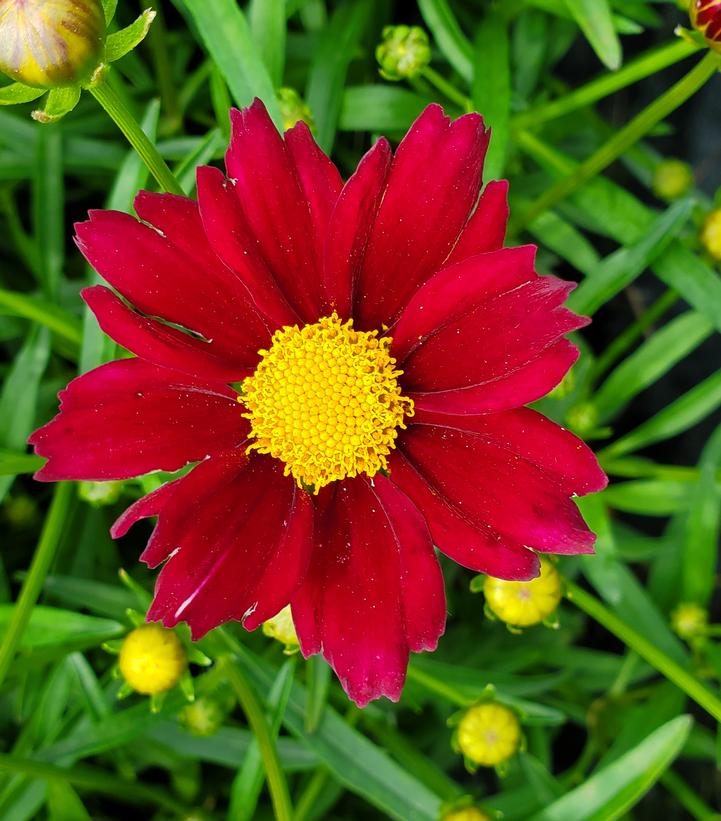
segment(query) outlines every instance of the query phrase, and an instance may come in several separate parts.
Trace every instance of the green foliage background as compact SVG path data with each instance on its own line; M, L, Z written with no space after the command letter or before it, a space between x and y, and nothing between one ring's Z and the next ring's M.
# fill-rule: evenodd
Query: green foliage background
M196 693L221 707L226 719L211 737L192 736L178 719L185 697L174 690L157 713L139 695L118 702L112 659L99 647L130 629L126 609L145 610L154 577L136 561L145 532L113 544L107 527L123 506L160 483L157 475L123 484L113 505L92 505L71 485L35 485L29 477L40 461L26 451L26 436L55 412L57 391L74 375L113 358L117 352L82 306L78 289L96 278L70 243L71 226L91 206L131 210L134 192L155 183L90 94L58 124L41 125L28 117L32 106L0 109L0 491L3 533L0 566L0 678L0 817L3 821L138 818L273 818L264 772L277 754L282 768L268 779L291 796L296 819L435 819L464 794L507 821L598 821L619 818L713 819L721 794L717 724L721 717L721 650L713 631L686 645L669 628L670 612L682 601L713 607L721 501L721 356L721 279L697 238L713 193L693 189L669 205L653 197L651 185L680 106L711 79L718 64L697 43L674 38L673 24L687 22L674 3L661 0L418 0L418 4L362 0L252 0L247 8L226 0L155 0L159 14L146 41L112 67L111 87L134 113L186 192L193 194L195 166L220 160L228 137L228 108L261 96L279 122L278 87L297 88L312 111L317 138L347 176L379 133L397 141L426 103L438 100L452 116L476 108L494 128L487 176L511 179L512 241L539 244L539 270L580 280L570 306L598 320L576 340L584 354L561 390L539 404L543 412L591 440L613 482L607 491L580 503L599 539L597 556L563 559L559 566L577 594L560 608L558 629L535 628L517 635L484 618L482 597L469 592L470 573L445 563L450 622L437 654L414 658L401 704L377 703L362 712L350 705L323 662L284 656L279 644L231 624L200 643L215 665L193 668ZM469 775L450 746L449 716L482 695L489 686L521 715L527 745L500 779L493 771ZM379 77L373 53L385 23L421 23L431 35L433 70L410 82L392 84ZM634 84L654 77L658 94L647 109L634 105ZM594 78L574 80L569 54L593 63ZM141 9L129 1L118 8L119 24L128 24ZM245 716L265 727L259 748ZM631 99L631 112L619 114L614 101ZM694 377L679 393L683 369ZM134 584L117 580L123 566Z

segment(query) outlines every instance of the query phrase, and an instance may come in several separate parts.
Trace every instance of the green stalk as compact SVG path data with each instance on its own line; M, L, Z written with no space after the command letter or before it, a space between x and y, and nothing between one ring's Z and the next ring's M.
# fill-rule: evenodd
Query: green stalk
M294 821L305 821L317 804L330 778L328 771L324 769L317 769L311 778L297 802Z
M17 648L30 619L33 608L36 603L53 560L64 529L74 495L74 485L64 481L56 486L52 502L46 518L37 548L17 601L0 649L0 686L4 680L10 668Z
M88 91L92 94L116 124L125 136L130 144L143 161L163 191L183 196L184 192L156 148L143 131L138 123L120 97L105 79L96 85L88 87Z
M693 675L659 649L656 645L623 621L592 595L571 581L565 580L566 596L570 601L623 642L718 721L721 722L721 700Z
M721 815L715 813L675 771L668 769L659 779L664 786L688 812L696 821L713 821L721 819Z
M460 707L465 707L469 706L472 700L468 698L462 693L452 686L422 671L410 664L408 668L407 675L408 680L414 681L428 691L437 695Z
M265 715L248 680L233 661L226 657L222 662L226 676L233 689L244 712L257 743L265 769L267 781L275 814L276 821L293 821L293 812L287 785L280 763L275 744L272 738Z
M699 45L684 40L680 40L649 51L617 71L605 74L575 90L564 94L559 98L519 114L512 119L512 128L527 128L558 118L588 106L634 83L689 57L700 49Z
M60 781L90 791L108 795L118 800L131 803L154 804L178 816L186 817L188 811L186 807L172 798L165 791L113 776L101 770L85 766L62 767L47 762L0 753L0 769L35 779Z
M32 320L48 328L56 334L71 343L75 347L79 347L82 341L82 325L74 315L54 304L37 297L32 297L26 294L0 288L0 307L4 308L12 315Z
M463 111L468 112L472 111L474 107L472 101L458 90L440 74L429 66L427 66L422 70L421 75L448 99L458 105Z
M721 65L721 56L710 51L689 73L628 123L624 128L620 130L568 176L560 180L535 201L514 226L515 233L522 230L537 217L554 206L589 180L600 173L645 135L657 124L689 99L716 73Z

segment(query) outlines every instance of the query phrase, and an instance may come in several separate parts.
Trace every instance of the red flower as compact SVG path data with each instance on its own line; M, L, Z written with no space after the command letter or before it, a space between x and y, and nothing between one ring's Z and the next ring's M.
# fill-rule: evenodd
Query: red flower
M82 292L104 330L137 357L112 362L74 380L61 395L61 413L30 438L38 453L49 458L38 479L121 479L198 462L194 470L134 503L112 528L116 538L142 517L159 516L142 560L152 567L164 562L148 617L169 626L187 620L195 637L232 618L253 629L290 602L303 654L322 653L359 706L380 695L399 699L410 651L434 650L445 624L444 587L433 545L467 568L508 579L529 579L538 574L538 553L589 553L594 541L571 497L604 488L606 480L590 450L576 437L524 406L553 389L578 356L564 335L588 322L561 307L573 285L534 273L534 247L504 249L507 183L491 181L478 199L488 134L476 113L450 122L437 105L426 108L393 155L386 140L378 140L346 184L301 122L281 138L258 100L249 109L232 112L233 134L226 161L229 178L210 166L198 171L198 200L141 192L134 203L140 221L124 213L97 210L77 226L77 246L122 298L101 285Z

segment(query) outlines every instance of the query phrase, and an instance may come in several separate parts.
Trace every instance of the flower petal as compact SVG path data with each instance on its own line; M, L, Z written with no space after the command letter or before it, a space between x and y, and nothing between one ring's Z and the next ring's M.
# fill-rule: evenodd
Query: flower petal
M482 168L489 137L479 114L468 114L451 123L438 105L429 105L415 122L397 149L389 174L385 193L372 228L355 297L355 314L363 328L377 328L391 323L416 289L438 270L453 248L478 197L482 176Z
M307 167L303 174L303 184L292 154L281 137L261 101L256 99L250 107L242 110L231 109L232 136L226 158L226 168L229 177L235 181L234 190L247 225L257 244L257 249L289 302L304 321L316 321L320 307L320 238L316 236L316 222L309 206L303 186L308 180Z
M455 247L445 262L445 267L472 256L497 250L503 247L509 214L508 199L508 181L491 181L486 185L475 210L462 232Z
M503 539L544 552L573 554L593 552L595 537L588 529L570 495L584 491L584 485L576 487L549 454L545 455L533 441L535 431L530 427L527 434L532 443L526 448L519 445L516 418L503 414L496 415L494 435L489 435L486 416L448 416L422 412L403 434L401 444L403 454L429 486L454 511L469 523L490 528ZM511 431L507 440L503 438L506 423ZM431 516L429 522L434 538L435 533ZM595 473L589 480L592 485L597 478ZM412 498L411 492L401 483Z
M260 338L248 345L244 355L239 350L236 358L218 351L215 344L190 335L156 320L145 317L130 308L110 290L103 286L94 286L82 290L81 295L95 315L102 330L126 349L154 364L184 372L203 379L216 379L223 382L239 381L247 376L258 360L257 350L267 345L267 339Z
M382 137L362 158L355 173L347 181L337 201L330 220L323 269L323 308L327 311L335 311L344 319L350 318L354 285L358 279L371 229L378 211L392 157L389 143Z
M229 357L243 357L258 338L268 338L268 332L243 284L207 250L207 243L194 202L180 197L164 202L164 232L140 222L130 215L114 211L91 211L88 221L76 224L77 244L88 261L102 276L142 313L177 324L202 336ZM137 205L143 213L152 196L138 197ZM188 251L188 242L199 248L193 256Z
M275 460L263 457L248 459L242 454L208 459L175 483L163 501L152 540L141 559L153 566L167 556L167 561L159 576L148 618L171 628L183 620L189 624L194 639L200 638L211 629L230 620L243 621L246 629L253 629L287 605L304 576L312 548L313 505L308 494L283 475L282 466Z
M361 707L382 695L397 701L401 694L410 651L434 650L445 626L445 600L442 577L424 518L408 498L381 475L371 481L356 478L334 486L323 493L317 507L315 549L306 580L292 600L293 617L304 656L321 651L336 673L349 696Z
M235 447L247 438L248 426L235 391L219 383L202 382L177 371L161 368L137 358L111 362L75 379L60 393L61 407L57 416L28 439L38 454L49 460L36 474L36 478L44 481L71 480L106 480L130 478L156 470L174 471L188 463Z

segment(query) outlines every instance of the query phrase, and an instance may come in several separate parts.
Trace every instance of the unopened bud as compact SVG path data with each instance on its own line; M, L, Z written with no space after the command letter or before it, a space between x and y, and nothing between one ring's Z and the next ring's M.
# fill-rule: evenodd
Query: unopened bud
M175 632L150 622L132 630L124 639L120 650L119 663L120 672L125 680L136 692L147 695L154 695L165 692L177 684L187 669L188 660L186 650Z
M660 199L670 202L683 196L690 190L694 183L694 176L692 168L686 163L680 160L671 158L664 160L658 164L654 172L652 186L654 194Z
M380 73L386 79L394 81L416 77L431 61L431 51L428 36L422 28L416 26L398 25L384 27L382 34L382 40L376 50L376 57L380 67Z
M511 709L500 703L489 702L478 704L469 708L460 719L455 736L455 745L471 766L496 767L506 762L518 751L522 740L520 724L516 715Z
M701 242L705 249L714 260L721 262L721 207L711 212L705 220L700 236Z
M283 129L287 130L291 128L299 122L305 122L312 130L314 127L314 122L312 113L310 109L295 89L287 87L283 87L277 90L277 97L281 114Z
M262 628L264 634L277 640L285 646L285 652L291 654L297 651L299 647L299 643L292 616L290 604L273 617L263 623Z
M561 600L562 594L561 578L554 564L546 558L540 558L540 576L529 581L508 581L488 576L485 580L483 590L487 606L496 617L507 624L516 627L527 627L541 623L550 617L556 610Z
M692 24L704 37L709 47L713 50L721 53L721 0L691 0L689 11Z

